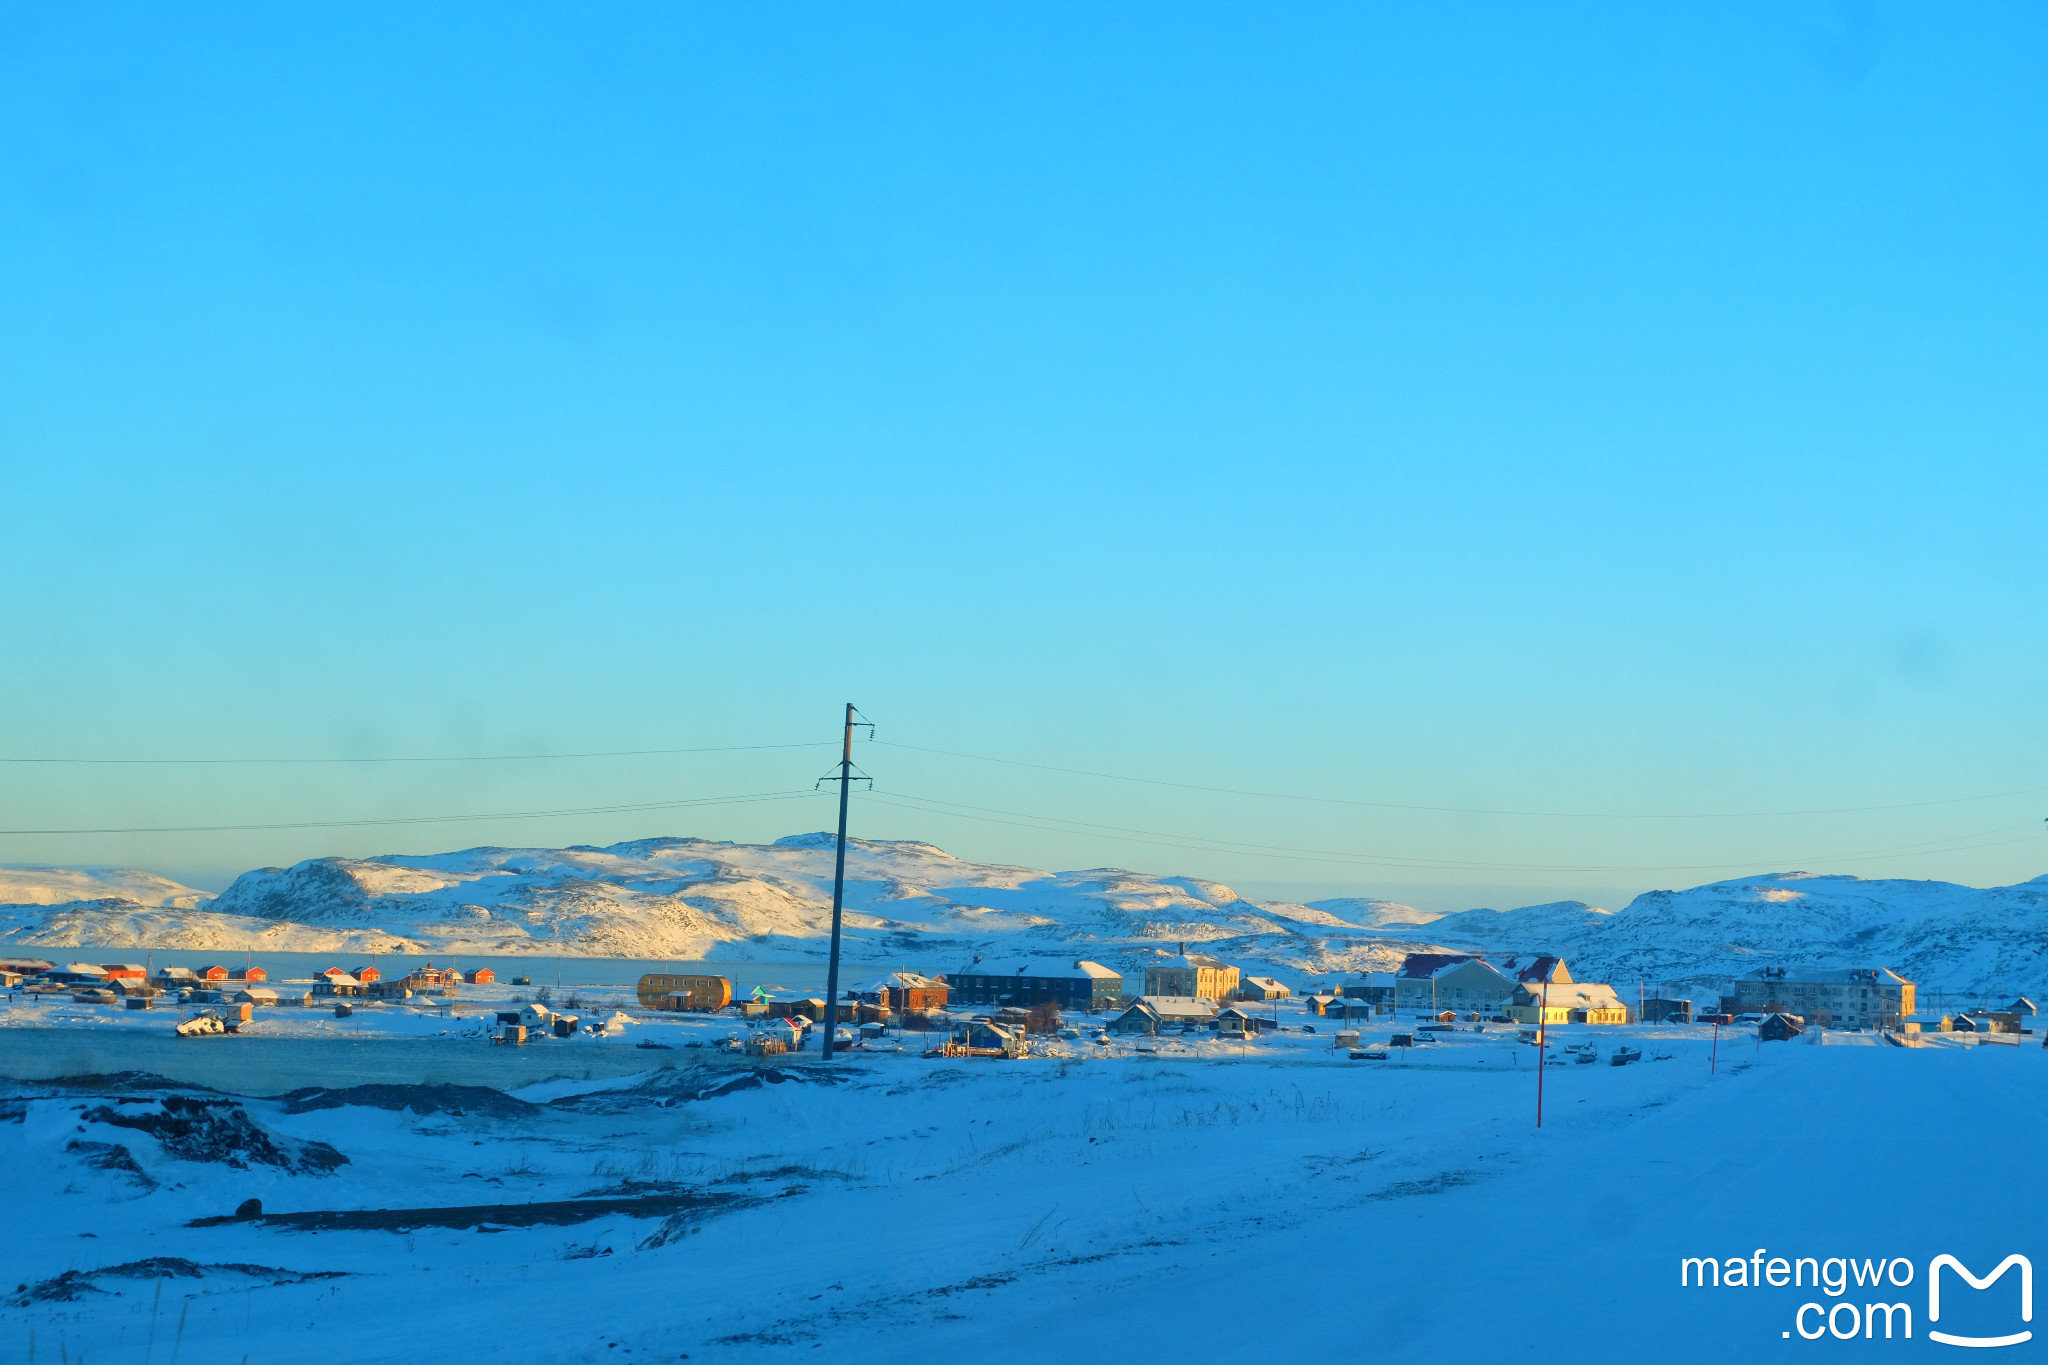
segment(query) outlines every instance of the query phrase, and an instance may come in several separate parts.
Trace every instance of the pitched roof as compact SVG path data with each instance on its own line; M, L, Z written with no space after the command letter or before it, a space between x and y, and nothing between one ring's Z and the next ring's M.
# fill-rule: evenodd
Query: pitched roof
M942 980L952 980L962 976L1003 976L1063 979L1112 977L1119 975L1097 963L1046 958L1018 958L1014 959L998 959L968 964L945 974Z
M1525 962L1515 955L1507 958L1499 965L1503 971L1514 975L1519 982L1540 982L1545 981L1569 983L1572 979L1561 958L1553 954L1542 954L1530 958Z
M1398 973L1399 978L1414 980L1427 980L1445 968L1470 961L1484 960L1476 954L1410 953L1404 959Z

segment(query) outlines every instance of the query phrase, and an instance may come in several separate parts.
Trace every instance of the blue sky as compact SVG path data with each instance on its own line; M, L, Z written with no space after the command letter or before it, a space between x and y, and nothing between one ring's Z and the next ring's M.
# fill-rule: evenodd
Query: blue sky
M2004 883L2048 872L2042 541L2048 20L2031 7L1796 4L1769 10L1564 6L439 6L0 6L0 757L441 757L828 742L848 698L882 726L861 761L880 781L854 828L996 861L1187 872L1275 894L1389 894L1439 908L1632 891L1791 868ZM10 830L260 824L575 809L808 789L832 756L827 748L474 764L0 765L0 824ZM0 837L0 861L137 864L205 881L311 855L694 834L753 840L829 824L824 797L759 804L426 825Z

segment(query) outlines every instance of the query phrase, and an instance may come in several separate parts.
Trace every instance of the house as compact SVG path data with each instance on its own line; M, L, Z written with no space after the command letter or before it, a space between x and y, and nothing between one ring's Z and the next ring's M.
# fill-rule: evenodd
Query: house
M1028 958L986 962L977 961L957 971L948 971L942 979L954 1004L1028 1007L1049 1002L1069 1013L1088 1013L1112 1007L1123 995L1123 977L1100 964L1084 960L1068 961Z
M1883 967L1838 967L1800 968L1768 967L1733 982L1732 993L1721 996L1722 1013L1790 1013L1826 1026L1899 1028L1916 1010L1915 984Z
M1395 1007L1407 1013L1476 1012L1486 1015L1502 1013L1517 989L1517 979L1476 954L1415 953L1407 955L1395 978Z
M331 967L320 972L320 976L326 978L333 978L346 977L352 981L358 980L352 974L338 967Z
M1221 1002L1234 998L1242 984L1240 970L1209 956L1183 953L1146 968L1144 975L1144 996L1149 997L1189 997Z
M280 1002L280 996L276 990L262 985L249 985L235 992L231 998L233 1002L265 1006L277 1006Z
M364 993L363 984L349 974L330 969L314 980L311 995L322 998L361 997Z
M1107 1025L1109 1031L1124 1034L1157 1035L1163 1033L1176 1033L1192 1028L1206 1027L1218 1011L1208 1000L1198 997L1174 996L1143 996Z
M522 1006L518 1013L518 1022L530 1031L545 1033L549 1031L556 1017L555 1012L543 1005L536 1003L529 1003Z
M1013 1058L1026 1056L1027 1042L1022 1027L986 1020L976 1020L953 1033L945 1046L948 1055L959 1055L958 1050L963 1049L972 1054Z
M1253 1001L1269 1001L1290 998L1291 990L1273 977L1243 977L1238 993L1238 999Z
M211 981L226 981L229 977L229 968L219 965L210 965L200 970L198 974L202 980Z
M462 982L461 974L453 968L438 968L430 961L423 966L414 969L400 979L406 986L415 991L435 990L449 992L455 991Z
M852 993L860 1003L897 1012L914 1012L943 1009L948 1005L949 988L945 981L906 971L898 971L855 986Z
M1645 999L1642 1003L1642 1023L1692 1023L1692 1002L1688 999L1654 997Z
M1210 1027L1220 1034L1237 1034L1254 1035L1262 1030L1272 1028L1274 1024L1272 1020L1236 1006L1227 1006L1218 1012L1210 1022Z
M1513 995L1504 1012L1510 1020L1523 1024L1620 1024L1628 1022L1628 1009L1611 987L1601 983L1570 982L1547 984L1540 982L1516 982Z
M199 985L202 980L199 974L187 968L170 966L157 970L156 983L166 989L188 989ZM118 978L110 973L110 981Z
M109 989L126 996L151 996L162 993L162 987L141 978L130 977L108 978L106 984Z
M373 966L365 966L350 973L360 982L366 985L383 980L383 975L379 969Z
M1350 998L1362 999L1373 1005L1378 1012L1386 1012L1393 1007L1397 992L1397 974L1390 972L1365 973L1363 981L1344 984L1339 993Z
M110 982L121 978L145 979L148 975L147 967L140 964L125 963L127 964L102 964L103 978ZM191 973L185 969L175 969L190 977Z
M244 968L232 969L229 973L229 979L233 981L256 982L262 982L267 981L267 971L263 968L251 966L245 966Z
M815 1023L822 1023L827 1002L823 997L797 997L768 1001L768 1013L771 1018L786 1018L801 1017Z
M1304 1003L1309 1013L1319 1017L1327 1013L1329 1006L1340 1001L1341 997L1333 994L1323 993L1317 993L1305 997Z
M22 958L0 957L0 970L25 977L48 974L56 970L55 964L47 960L36 958Z
M1758 1038L1763 1041L1787 1041L1801 1034L1806 1021L1798 1015L1774 1012L1765 1017L1758 1026Z
M2024 1017L2032 1017L2038 1014L2037 1006L2029 997L2019 996L2007 1008L2007 1012Z
M734 983L725 976L702 974L647 974L640 977L636 990L640 1004L649 1010L707 1012L723 1009L733 1001Z
M471 984L493 984L496 980L495 972L488 968L478 968L470 971L465 979Z
M1959 1026L1967 1020L1970 1031L1986 1034L2017 1034L2022 1031L2021 1016L2014 1012L1977 1009L1957 1021ZM1960 1026L1955 1031L1963 1031Z

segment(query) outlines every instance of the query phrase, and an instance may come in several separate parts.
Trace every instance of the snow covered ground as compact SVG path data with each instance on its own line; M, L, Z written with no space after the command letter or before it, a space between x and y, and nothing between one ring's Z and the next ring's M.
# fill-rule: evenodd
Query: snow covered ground
M1916 1339L1855 1350L1927 1351L1925 1266L1946 1251L1983 1273L2012 1251L2038 1258L2043 1178L2029 1153L2048 1110L2048 1053L2036 1045L1893 1049L1866 1035L1828 1035L1846 1046L1764 1045L1724 1032L1714 1074L1704 1028L1558 1030L1560 1039L1595 1041L1603 1063L1546 1069L1540 1133L1532 1050L1492 1027L1374 1061L1351 1061L1322 1034L1270 1034L1253 1044L1070 1045L1021 1062L929 1059L910 1049L760 1064L679 1048L667 1069L534 1082L506 1093L398 1086L245 1100L155 1086L10 1084L0 1105L0 1159L10 1174L11 1236L0 1248L0 1350L39 1359L296 1360L316 1338L369 1362L439 1355L449 1341L525 1361L981 1358L1172 1351L1323 1353L1421 1360L1518 1356L1770 1359L1829 1349L1790 1335L1801 1303L1870 1302L1861 1290L1679 1288L1682 1256L1908 1257L1921 1279L1875 1297L1912 1305ZM2015 1305L1951 1283L1942 1326L1992 1324ZM1605 1065L1618 1042L1642 1047L1643 1063ZM247 1199L262 1200L262 1218L232 1216Z

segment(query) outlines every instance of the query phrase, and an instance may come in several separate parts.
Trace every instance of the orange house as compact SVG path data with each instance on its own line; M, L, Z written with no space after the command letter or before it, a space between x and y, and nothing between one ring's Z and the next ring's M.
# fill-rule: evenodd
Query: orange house
M374 967L367 966L350 973L357 981L366 984L382 980L382 974L380 970Z
M210 981L223 981L229 978L229 969L224 966L212 965L203 969L199 974L201 978Z
M267 970L253 966L237 969L232 969L228 974L229 979L238 981L253 982L267 981Z
M494 984L496 977L494 970L487 968L478 968L468 973L467 979L472 984Z

